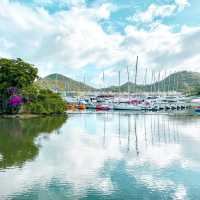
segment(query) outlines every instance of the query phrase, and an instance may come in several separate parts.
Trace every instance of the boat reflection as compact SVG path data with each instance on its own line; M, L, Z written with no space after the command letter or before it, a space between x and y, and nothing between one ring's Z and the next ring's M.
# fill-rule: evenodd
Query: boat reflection
M104 113L100 115L97 119L102 120L103 122L103 147L106 148L108 144L108 138L114 139L116 137L112 133L113 130L115 130L115 125L117 128L117 134L119 147L123 152L125 148L127 153L134 150L136 156L140 156L140 154L146 150L151 146L160 146L166 144L179 144L180 136L179 137L180 125L176 121L176 117L172 117L165 115L154 115L156 114L150 115L135 115L128 113L117 112L119 113L115 114L109 113ZM109 144L110 145L112 144L111 140ZM127 142L124 141L126 137Z

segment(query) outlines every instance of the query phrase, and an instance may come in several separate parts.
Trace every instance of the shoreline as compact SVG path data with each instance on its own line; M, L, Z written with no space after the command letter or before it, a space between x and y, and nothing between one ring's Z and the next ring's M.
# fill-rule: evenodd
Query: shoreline
M199 115L195 115L189 112L180 112L182 111L178 112L148 112L142 111L144 112L134 111L97 111L93 110L77 111L79 110L71 111L70 110L65 112L69 115L71 115L84 114L82 115L89 114L115 114L113 113L117 114L118 113L132 115L160 115L177 116L197 116Z
M42 117L49 117L62 116L66 116L67 118L68 114L67 113L63 113L61 114L0 114L0 118L9 119L17 119L15 118L20 119L28 119Z
M189 112L144 112L140 112L134 111L136 112L130 111L103 111L87 110L81 111L77 110L73 111L69 110L65 112L60 114L21 114L0 114L0 118L9 119L28 119L42 117L49 117L64 116L68 117L69 115L86 114L111 114L118 113L132 115L160 115L177 116L197 116L199 115L195 115Z

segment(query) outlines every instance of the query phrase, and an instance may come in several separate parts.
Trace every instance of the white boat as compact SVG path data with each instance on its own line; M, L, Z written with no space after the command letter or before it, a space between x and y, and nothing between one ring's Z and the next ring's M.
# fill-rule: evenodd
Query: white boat
M138 105L126 104L120 103L122 104L114 104L113 107L114 110L129 110L138 111L143 109L139 106Z
M96 104L92 103L88 103L86 106L87 109L96 109Z

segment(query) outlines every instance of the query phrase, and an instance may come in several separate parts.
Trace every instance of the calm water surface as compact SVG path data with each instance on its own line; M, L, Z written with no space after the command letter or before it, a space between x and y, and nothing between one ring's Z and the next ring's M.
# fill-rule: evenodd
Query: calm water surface
M16 200L63 200L67 199L74 200L78 199L85 200L100 200L105 199L130 200L135 199L140 200L181 199L200 199L200 118L196 117L188 117L160 115L131 115L120 113L103 113L101 114L80 114L72 115L67 119L63 117L50 117L27 120L9 119L0 119L0 199L5 200L9 199Z

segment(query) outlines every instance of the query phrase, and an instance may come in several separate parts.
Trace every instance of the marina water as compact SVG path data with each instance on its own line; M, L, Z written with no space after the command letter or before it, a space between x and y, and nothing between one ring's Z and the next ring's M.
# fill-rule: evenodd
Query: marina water
M88 200L117 199L121 200L138 199L158 200L163 199L189 199L194 200L199 199L200 193L200 118L189 116L175 116L160 114L142 114L136 115L128 113L116 112L101 113L75 114L69 115L69 118L61 117L49 117L23 120L15 119L0 119L0 199L3 200L52 200L75 199Z

